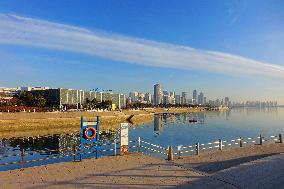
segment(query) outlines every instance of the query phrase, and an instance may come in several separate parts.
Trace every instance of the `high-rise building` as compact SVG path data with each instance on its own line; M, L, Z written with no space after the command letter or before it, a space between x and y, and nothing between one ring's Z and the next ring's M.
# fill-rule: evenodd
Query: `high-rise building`
M149 104L152 102L152 97L151 99L152 95L150 93L146 93L144 99L145 102Z
M132 102L132 100L130 96L126 99L127 104L131 104Z
M181 104L181 96L179 95L175 95L175 104Z
M131 99L132 104L133 103L138 101L138 92L134 91L135 92L131 92L130 91L129 96Z
M199 105L203 105L204 103L204 95L201 91L200 94L198 96L198 103Z
M193 92L193 97L192 102L193 104L197 104L197 91L195 89Z
M169 95L168 91L163 91L163 104L167 105L167 103L168 105L170 100L169 99Z
M225 97L225 106L229 107L230 105L229 97Z
M138 101L140 102L144 102L144 100L145 94L140 92L138 92Z
M181 100L181 104L187 104L187 92L182 92Z
M220 102L219 98L218 100L217 98L215 101L215 106L217 106L217 107L221 105Z
M169 99L169 103L171 104L175 104L175 92L170 92Z
M170 99L169 95L164 95L163 98L163 104L167 105L170 104Z
M153 98L154 102L154 105L158 105L162 103L163 98L162 87L160 84L155 84L154 87L154 100Z

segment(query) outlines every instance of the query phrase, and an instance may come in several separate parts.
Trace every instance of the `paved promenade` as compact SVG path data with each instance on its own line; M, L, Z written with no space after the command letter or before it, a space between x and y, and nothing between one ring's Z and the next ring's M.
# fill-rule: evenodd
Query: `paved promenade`
M231 183L240 188L260 188L267 189L271 188L275 189L279 188L284 189L284 154L278 154L280 155L275 155L264 158L250 162L241 164L241 165L224 170L214 174L214 178L220 178Z
M96 160L92 159L77 163L63 163L37 167L29 168L22 170L17 170L2 172L0 172L0 188L23 188L27 189L50 188L66 188L70 189L75 188L174 188L180 185L185 185L186 187L187 182L192 182L204 177L205 182L213 186L223 187L224 183L204 176L204 175L176 166L172 163L167 162L167 161L140 154L131 154L131 155L119 157L107 157Z
M181 188L211 188L212 184L212 180L215 180L214 185L214 188L227 188L234 188L257 189L284 189L284 154L277 154L279 155L274 155L263 158L253 161L245 163L226 169L210 174L202 173L211 179L204 177L204 176L197 180L193 181L181 186ZM223 184L219 185L215 185L220 180ZM211 181L209 184L208 181ZM195 171L194 169L191 170Z

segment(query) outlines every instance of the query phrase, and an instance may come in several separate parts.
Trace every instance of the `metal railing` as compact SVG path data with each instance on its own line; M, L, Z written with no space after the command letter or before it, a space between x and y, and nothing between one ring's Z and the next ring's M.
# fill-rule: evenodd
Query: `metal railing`
M20 151L20 153L16 153L4 155L0 156L0 161L5 161L6 158L13 157L20 157L16 159L18 160L8 162L0 163L0 166L10 165L15 164L19 164L23 165L23 164L36 162L55 159L66 158L72 158L73 156L73 161L81 161L82 159L82 155L90 155L95 154L97 159L97 157L98 157L96 153L100 153L99 156L110 155L115 156L120 153L116 152L121 149L119 144L121 143L117 141L117 140L113 140L115 141L104 143L100 141L91 145L85 145L83 146L74 144L73 147L69 147L56 149L48 149L42 150L26 151L25 148L24 143L22 143L20 148L16 149ZM37 155L43 155L48 157L43 157L34 159L30 159ZM129 145L129 148L136 148L139 146L137 145ZM128 142L130 143L137 143L137 141L133 140ZM106 152L111 152L108 154L103 154ZM13 149L9 147L8 147L8 149ZM77 158L79 155L79 159Z
M282 134L277 135L273 135L268 137L263 137L262 135L250 138L251 137L241 137L234 139L228 140L224 140L220 139L216 141L205 143L197 143L193 145L186 145L170 146L166 147L142 140L139 136L138 140L130 140L129 143L134 145L129 145L129 148L136 148L136 151L140 152L144 152L148 151L154 153L167 156L170 161L172 156L178 156L179 158L183 155L198 155L202 152L215 149L222 150L225 148L242 147L253 144L263 145L264 142L269 143L267 142L283 143ZM10 157L19 157L15 161L0 163L0 167L1 166L16 164L22 164L50 160L54 159L67 158L72 158L73 156L73 161L78 161L77 158L79 155L79 161L83 160L82 159L82 155L87 155L98 153L102 153L99 155L104 155L105 152L111 152L107 155L111 155L115 156L119 154L116 150L120 150L120 143L115 139L114 141L103 143L100 141L91 145L78 146L75 144L71 147L62 148L56 149L50 149L30 151L25 151L24 143L22 143L21 147L17 147L17 150L20 150L20 153L9 154L0 156L0 160L4 160ZM48 156L40 158L34 159L30 159L35 155L43 155ZM175 153L173 149L177 149Z
M149 142L147 142L143 140L141 140L140 136L138 139L138 148L141 149L141 148L144 149L157 153L165 155L167 154L166 151L167 153L167 148L163 147L159 145L154 144Z
M139 139L140 141L139 145L140 147L150 151L153 152L165 155L167 156L169 160L175 155L181 158L182 155L199 155L201 151L202 152L215 149L222 150L225 148L243 147L246 146L254 144L261 145L265 142L266 143L273 143L271 142L279 143L283 143L282 134L278 134L280 135L274 135L267 137L265 137L261 135L254 137L240 137L235 139L227 140L218 139L218 140L206 143L201 143L197 142L197 143L192 145L188 145L168 146L167 148L148 142ZM174 153L174 149L178 149L175 151Z

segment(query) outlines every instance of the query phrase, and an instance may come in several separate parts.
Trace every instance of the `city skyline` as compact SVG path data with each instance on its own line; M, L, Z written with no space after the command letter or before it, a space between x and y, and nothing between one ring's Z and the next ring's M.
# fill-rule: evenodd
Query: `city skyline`
M186 91L191 94L192 90L186 89L196 89L210 95L208 99L225 94L238 101L244 101L254 99L262 101L277 100L280 104L284 104L284 90L283 86L284 76L284 57L283 52L284 36L283 13L280 9L284 7L283 2L275 0L269 3L264 1L229 1L225 3L182 1L178 3L163 2L147 3L143 2L135 3L128 1L118 4L114 1L80 4L75 2L67 7L68 2L62 1L55 4L45 1L40 3L31 0L27 6L19 1L12 2L4 1L0 2L0 52L2 72L0 76L0 86L32 85L37 86L47 85L56 87L77 88L89 90L97 87L105 89L112 89L117 92L126 94L130 91L152 91L150 86L154 83L158 83L179 93ZM84 9L90 10L89 6L93 11L76 14L76 11ZM113 15L105 14L102 10L108 10ZM61 7L65 7L63 14Z
M274 100L266 101L252 100L248 100L240 102L232 100L228 96L216 97L209 99L202 91L198 92L197 90L193 90L192 96L188 95L188 92L184 92L184 91L180 94L175 91L163 89L161 84L155 84L154 87L153 93L147 92L130 91L128 95L126 94L117 94L110 90L102 90L98 88L90 90L75 89L53 88L45 86L23 86L19 87L9 88L0 87L0 96L9 99L22 93L28 91L35 95L40 94L44 96L44 98L49 99L49 104L58 105L59 102L53 94L55 91L59 91L64 95L60 97L66 100L62 103L64 106L64 102L70 105L86 103L89 99L91 101L95 99L100 102L104 100L114 100L114 104L120 108L126 106L126 104L132 105L136 103L141 103L158 106L159 105L192 105L213 106L217 107L221 106L228 107L256 107L260 108L265 107L272 107L283 106Z
M200 104L204 104L217 101L223 102L223 104L228 106L228 102L230 102L241 105L241 104L252 103L261 102L259 103L266 102L271 102L276 103L281 106L284 104L278 104L278 101L274 99L266 100L248 99L241 101L233 100L231 101L230 97L226 96L226 94L222 94L222 96L215 96L213 97L207 94L205 95L203 91L199 91L195 89L192 90L193 95L190 95L190 90L185 91L185 90L180 89L178 93L176 90L162 88L162 84L156 84L152 86L154 86L154 90L144 91L137 90L131 91L124 93L119 93L126 96L126 101L131 101L128 103L138 102L151 103L154 105L164 104L165 96L168 96L174 100L172 102L169 98L167 104L191 104L195 105ZM6 87L0 86L0 93L6 91L9 97L15 92L20 91L30 91L34 90L39 91L51 89L64 89L64 87L60 87L40 86L22 86ZM84 89L80 89L68 88L69 90L86 91L94 92L99 93L109 93L111 94L116 93L112 90L106 90L98 88L89 90ZM159 104L155 102L155 91L157 87L157 93L160 95L158 100Z

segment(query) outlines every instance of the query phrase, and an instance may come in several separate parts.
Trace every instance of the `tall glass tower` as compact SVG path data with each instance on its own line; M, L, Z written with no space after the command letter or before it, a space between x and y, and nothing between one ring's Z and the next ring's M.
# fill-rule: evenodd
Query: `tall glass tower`
M197 91L195 89L193 92L193 102L191 103L196 104L197 102Z
M162 87L160 84L155 84L154 87L154 100L153 98L154 105L158 105L162 103L163 96Z

